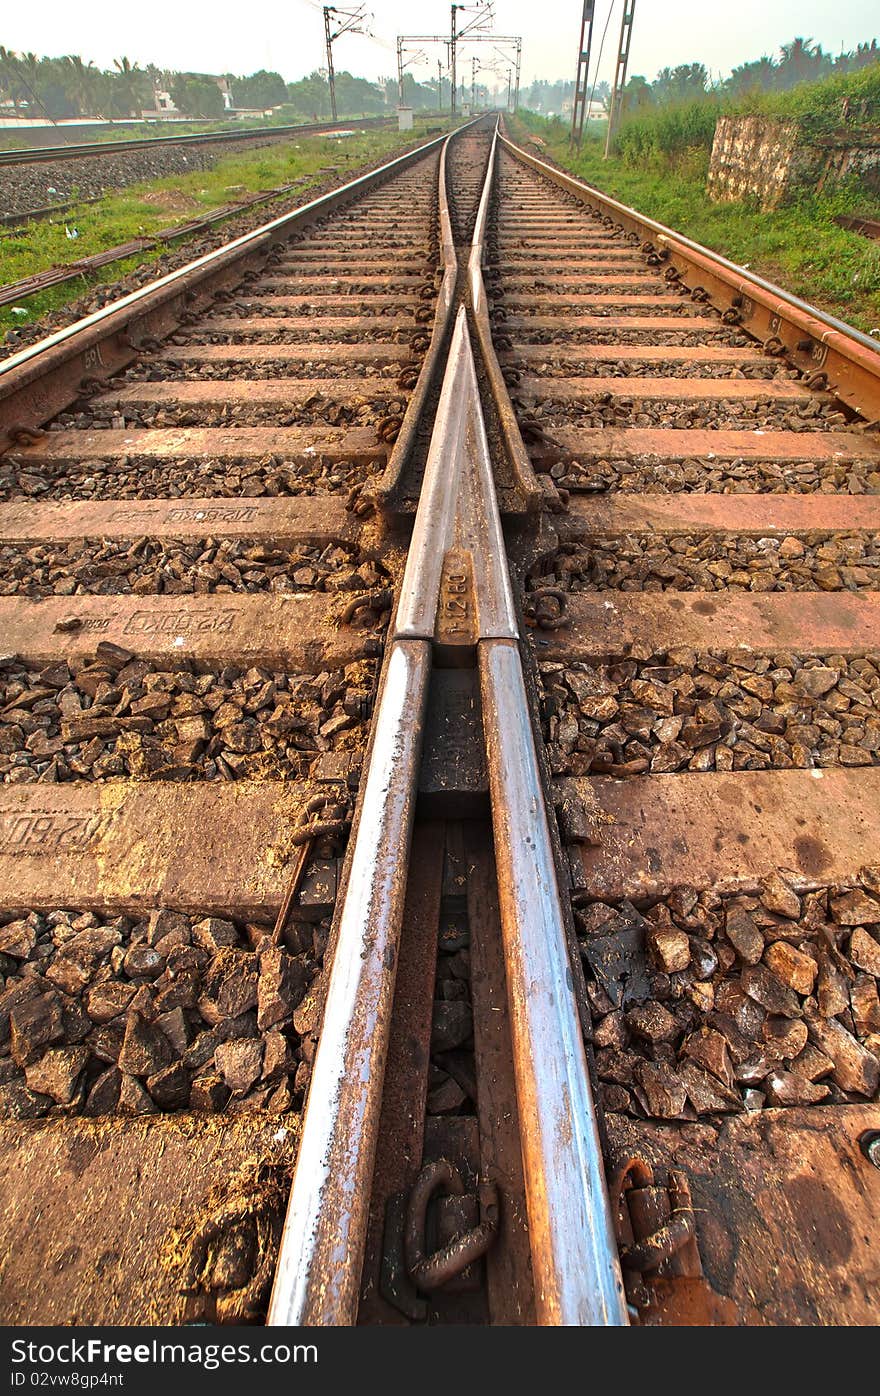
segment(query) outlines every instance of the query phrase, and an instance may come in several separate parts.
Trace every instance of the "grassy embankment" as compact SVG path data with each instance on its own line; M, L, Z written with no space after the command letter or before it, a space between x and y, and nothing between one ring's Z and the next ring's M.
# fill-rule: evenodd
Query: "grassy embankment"
M714 203L707 198L705 186L715 120L722 111L745 111L798 120L807 138L840 128L843 99L847 98L858 125L880 128L880 70L876 67L859 74L757 98L734 107L711 100L639 115L621 123L616 155L604 161L605 123L592 122L580 152L569 151L567 123L521 112L520 134L530 131L545 141L548 155L588 183L749 268L804 299L868 332L880 326L880 244L834 224L836 215L859 215L880 220L880 199L852 180L827 193L806 193L793 203L770 213L761 211L755 201Z
M412 141L428 123L418 123L414 132L401 133L393 129L372 130L342 140L321 136L302 137L258 150L221 157L211 169L146 181L107 196L99 202L72 208L53 220L21 225L0 238L0 284L8 284L55 266L69 263L197 217L201 214L256 193L304 178L305 182L296 192L253 211L267 220L306 196L310 187L322 182L321 170L333 166L343 171L388 156ZM118 281L134 268L161 256L161 248L106 266L98 272L18 301L25 314L14 314L12 306L0 308L0 333L34 320L79 298L87 286ZM76 240L67 239L65 227L78 229Z

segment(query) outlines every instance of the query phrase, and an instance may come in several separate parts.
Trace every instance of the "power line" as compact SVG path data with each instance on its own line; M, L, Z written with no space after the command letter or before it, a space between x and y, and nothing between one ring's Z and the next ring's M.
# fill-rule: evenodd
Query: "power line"
M475 4L451 3L451 22L449 46L450 58L451 93L451 115L455 115L456 106L457 56L457 46L461 39L475 30L483 30L494 20L494 7L493 0L476 0ZM457 29L457 16L459 12L469 12L478 11L473 19L461 29Z
M323 6L329 87L331 103L332 119L337 121L337 109L335 85L335 73L332 48L334 42L345 33L368 34L367 23L368 17L365 3L357 7L346 9L333 6ZM334 32L332 17L336 17L337 27Z
M578 146L582 138L583 126L586 109L586 90L589 77L589 64L592 41L595 7L595 0L583 0L582 20L578 56L578 62L572 106L572 123L570 137L570 146L574 146L576 138ZM578 121L578 109L580 105L580 121Z
M404 49L408 42L406 36L398 36L397 43L398 91L399 106L403 106L404 100L404 72L407 67L429 62L423 49L419 49L404 62Z
M590 97L590 106L592 103L598 82L598 78L605 41L614 8L614 0L612 0L602 35Z
M609 106L609 111L604 158L608 159L611 149L614 131L615 120L619 115L619 109L622 105L623 91L625 85L632 34L636 0L624 0L620 37L615 75Z

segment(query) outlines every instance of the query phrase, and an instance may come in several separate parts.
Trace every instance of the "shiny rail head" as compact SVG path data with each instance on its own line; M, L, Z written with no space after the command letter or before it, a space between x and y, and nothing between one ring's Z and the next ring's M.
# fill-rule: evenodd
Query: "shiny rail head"
M485 246L485 242L497 157L500 128L500 122L496 121L479 207L475 224L468 264L469 288L472 308L477 315L483 313L485 304L485 288L482 273L482 266Z
M628 1319L594 1103L574 991L556 870L518 646L502 640L481 642L478 653L508 993L536 1305L539 1323L558 1325L625 1326Z
M473 583L473 638L517 637L518 631L493 478L492 463L483 418L465 308L461 306L457 316L402 585L394 633L397 638L434 638L442 603L444 559L452 551L469 556Z
M430 643L413 641L393 644L386 667L342 909L318 1051L316 1055L294 1179L283 1230L268 1320L270 1325L348 1326L355 1322L368 1215L407 877L407 868L431 661Z
M546 494L536 477L520 431L516 416L494 347L482 266L485 248L485 238L497 167L500 135L500 122L496 120L467 267L468 293L488 391L494 404L496 416L517 490L527 513L536 514L546 503Z

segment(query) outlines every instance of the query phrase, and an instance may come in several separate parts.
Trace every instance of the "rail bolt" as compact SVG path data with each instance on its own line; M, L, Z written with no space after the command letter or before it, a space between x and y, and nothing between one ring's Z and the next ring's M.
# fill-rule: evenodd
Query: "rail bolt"
M859 1138L859 1146L864 1156L875 1168L880 1169L880 1130L865 1131Z

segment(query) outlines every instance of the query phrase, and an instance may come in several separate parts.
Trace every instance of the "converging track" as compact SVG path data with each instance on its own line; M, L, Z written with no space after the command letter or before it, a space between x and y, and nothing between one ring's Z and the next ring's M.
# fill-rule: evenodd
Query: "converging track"
M15 1244L0 1278L0 1315L6 1323L182 1322L583 1324L876 1322L875 1220L880 1191L880 864L880 657L875 648L880 522L880 357L870 342L521 151L484 119L277 220L0 364L0 1216Z

